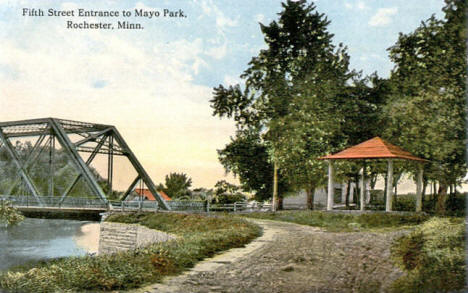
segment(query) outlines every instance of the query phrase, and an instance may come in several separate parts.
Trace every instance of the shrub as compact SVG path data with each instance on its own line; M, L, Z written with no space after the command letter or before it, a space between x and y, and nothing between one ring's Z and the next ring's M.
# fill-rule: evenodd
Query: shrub
M396 199L393 204L393 209L397 211L411 211L411 212L415 211L416 205L416 195L414 194L401 194L403 195L398 195Z
M1 200L0 198L0 224L3 223L7 226L10 226L15 225L19 223L24 220L24 216L15 208L13 207L9 201Z
M446 218L433 218L423 224L410 234L397 240L392 249L392 255L398 265L408 273L396 281L393 285L393 292L451 292L463 289L465 284L465 251L464 242L465 238L464 231L465 227L462 219Z

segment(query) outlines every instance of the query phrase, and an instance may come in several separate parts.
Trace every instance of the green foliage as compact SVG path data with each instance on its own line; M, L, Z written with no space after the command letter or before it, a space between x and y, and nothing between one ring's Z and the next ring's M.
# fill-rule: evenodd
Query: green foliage
M189 189L192 183L192 179L188 177L186 173L181 173L171 172L170 174L165 176L165 186L158 186L169 196L174 199L185 197L190 195L190 191Z
M110 255L63 258L31 265L1 274L0 279L0 286L14 292L69 292L84 291L95 292L101 290L125 290L160 281L162 277L179 273L193 266L198 261L224 250L235 247L241 247L260 234L260 227L235 218L208 217L197 215L166 213L141 213L139 214L120 214L109 217L108 221L127 223L139 223L150 228L177 234L179 238L173 241L153 244L144 248Z
M246 131L237 131L235 137L231 138L231 142L226 145L224 149L218 151L218 156L219 160L227 172L231 172L237 175L244 191L250 192L254 192L256 200L263 201L271 197L273 188L273 166L270 161L267 147L257 132L244 130ZM279 188L280 192L288 190L287 184L283 178L279 179Z
M465 119L466 69L466 32L465 21L466 1L458 0L447 0L444 9L446 19L438 20L433 16L421 24L415 31L408 34L400 34L397 43L390 49L390 57L395 64L390 80L392 91L385 111L387 118L388 126L384 134L389 141L398 145L416 155L430 160L425 166L425 180L440 182L440 186L437 209L444 213L447 189L448 185L456 185L466 173L465 151L466 123Z
M224 180L220 180L222 181L218 181L215 185L215 192L213 200L213 203L224 204L228 204L232 203L246 200L246 196L240 192L240 188L239 187Z
M399 239L392 248L392 255L398 265L408 273L397 280L393 285L393 292L448 292L463 291L465 284L465 227L462 218L433 218L420 226L410 234Z
M12 226L17 224L23 221L24 217L18 210L13 207L12 206L10 202L4 200L0 200L0 224L4 224L7 226Z
M291 187L312 189L323 181L323 163L314 160L318 157L335 150L344 143L341 127L343 120L336 111L341 101L340 97L345 90L347 81L354 75L348 71L349 58L343 45L332 45L332 35L327 29L329 22L325 16L317 12L313 4L307 4L306 0L296 1L289 0L282 4L283 8L277 21L273 21L268 25L260 25L267 47L251 60L248 67L241 76L245 81L245 89L238 85L226 87L221 85L215 89L212 101L213 115L235 119L238 130L235 139L220 152L220 159L227 171L239 175L240 180L246 190L256 192L259 199L270 195L273 170L272 162L276 162L280 169L279 191L285 194ZM254 153L259 155L251 161Z
M272 213L270 212L250 213L241 216L256 218L283 221L312 226L321 227L329 231L359 231L371 229L390 228L395 228L419 224L428 219L428 216L421 214L410 214L406 215L400 214L376 213L369 213L357 214L333 212L307 211L284 211Z

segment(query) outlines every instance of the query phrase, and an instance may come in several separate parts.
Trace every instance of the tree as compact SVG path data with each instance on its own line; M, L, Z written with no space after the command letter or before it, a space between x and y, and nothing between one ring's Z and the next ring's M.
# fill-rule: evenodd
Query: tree
M279 141L284 141L282 125L287 121L291 111L298 111L294 103L304 104L304 89L319 87L324 82L322 89L326 91L329 85L334 93L337 88L343 87L350 76L348 72L348 57L345 49L341 44L336 48L332 43L332 34L327 31L328 21L324 15L317 12L313 4L308 5L305 0L297 1L288 1L282 4L283 9L279 14L279 21L273 21L267 26L260 24L267 48L259 52L258 56L252 58L248 67L241 76L245 81L245 88L238 85L225 87L221 85L214 89L214 96L211 101L215 116L231 118L235 119L238 130L237 137L242 136L247 131L260 138L260 145L265 149L268 156L269 166L260 169L270 172L272 165L281 161L280 170L281 174L287 176L296 176L296 172L282 171L281 168L293 165L287 157L280 158ZM246 169L230 168L229 171L237 172L242 182L249 184L251 178L254 174ZM224 160L224 165L240 167L245 164L239 164L238 157L226 157L231 161ZM295 178L290 178L286 180L291 183L302 181ZM332 101L334 97L328 96L321 96L328 101ZM295 187L303 187L302 183ZM314 159L317 153L312 153Z
M188 177L185 173L181 173L171 172L170 174L165 176L165 185L162 189L165 193L169 195L170 197L175 199L190 195L190 191L189 189L192 183L192 179Z
M272 178L273 174L273 166L270 161L267 147L260 137L258 133L246 131L238 131L233 139L231 136L231 142L226 145L224 149L218 151L218 157L227 172L231 172L238 176L243 190L247 192L254 192L256 200L262 201L271 197L273 186ZM279 184L279 190L288 190L286 181L280 179Z
M465 153L466 125L465 116L466 46L466 29L464 23L465 19L466 3L462 0L445 0L445 20L438 20L434 16L423 22L414 32L407 34L400 34L398 41L390 50L390 57L395 64L390 80L394 88L386 108L389 125L386 135L390 141L398 144L414 154L430 160L425 167L425 181L432 180L439 182L437 210L444 213L448 186L458 184L466 171Z
M239 187L224 180L220 180L222 181L218 181L215 185L215 188L213 202L221 204L228 204L246 200L246 196L240 192L240 187Z

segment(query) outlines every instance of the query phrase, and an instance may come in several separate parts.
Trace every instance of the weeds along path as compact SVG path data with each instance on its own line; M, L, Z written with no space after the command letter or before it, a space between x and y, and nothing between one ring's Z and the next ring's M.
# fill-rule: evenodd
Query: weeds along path
M263 220L252 220L264 229L264 234L243 248L232 249L222 254L199 263L191 270L181 275L165 279L162 284L156 284L134 291L135 292L307 292L385 292L387 287L403 273L392 265L389 249L394 238L399 236L403 232L373 233L369 232L349 233L339 233L325 232L318 228L289 223Z

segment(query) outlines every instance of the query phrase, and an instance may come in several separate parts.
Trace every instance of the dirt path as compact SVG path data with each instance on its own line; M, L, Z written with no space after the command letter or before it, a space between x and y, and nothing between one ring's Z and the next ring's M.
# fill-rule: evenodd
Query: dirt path
M184 274L166 279L162 284L155 284L134 292L277 292L385 292L385 288L402 273L391 264L389 248L392 240L402 232L380 233L338 233L324 232L317 228L289 223L259 220L252 220L264 228L264 234L244 248L234 249L200 263Z

